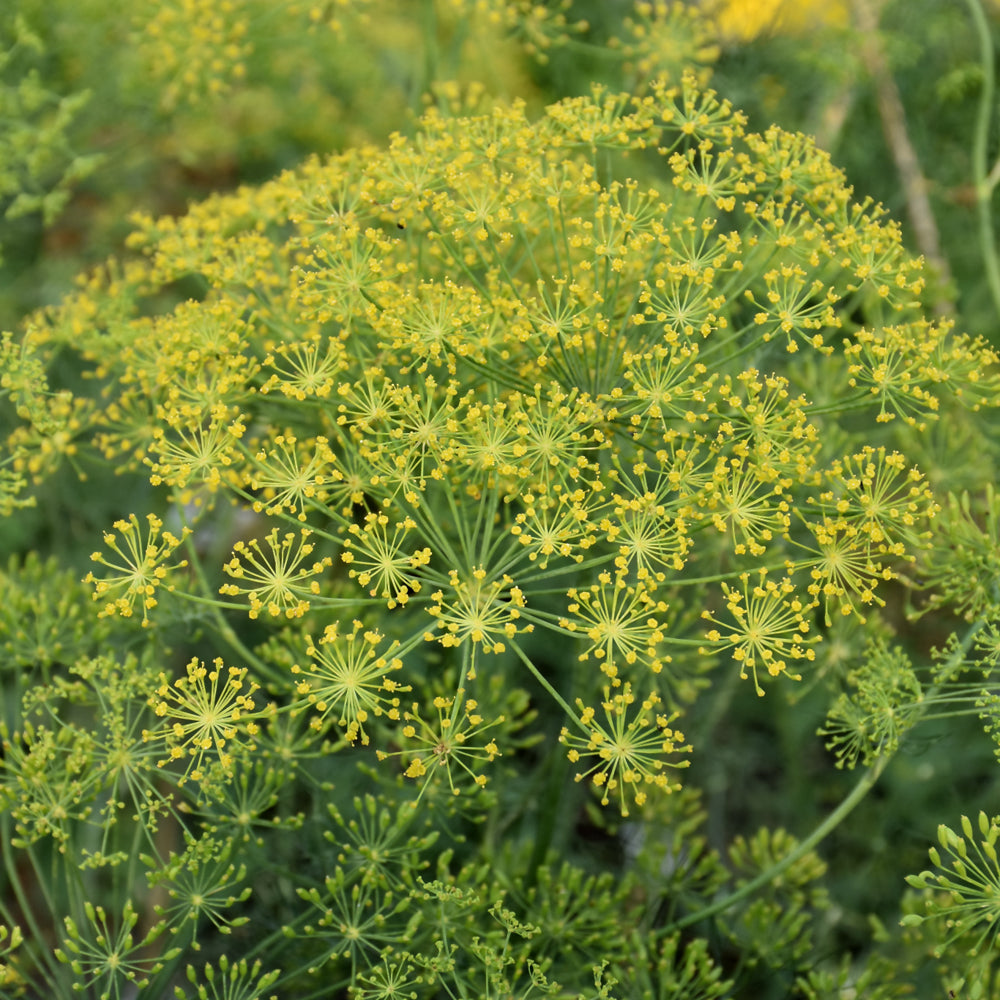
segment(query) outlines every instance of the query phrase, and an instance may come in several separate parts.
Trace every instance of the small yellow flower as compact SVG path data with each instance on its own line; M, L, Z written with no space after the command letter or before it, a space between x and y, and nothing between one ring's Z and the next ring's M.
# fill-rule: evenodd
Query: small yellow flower
M348 575L369 591L370 596L384 599L389 610L406 604L411 595L421 591L421 581L414 572L429 563L432 551L426 547L418 549L404 548L404 544L417 524L407 516L393 523L385 512L366 514L363 526L355 524L350 525L341 558L349 566Z
M655 588L649 583L630 585L620 578L602 572L599 583L584 589L571 588L568 592L570 603L567 608L568 615L559 620L560 627L571 633L581 633L590 642L578 658L584 662L594 657L615 688L620 685L619 670L624 665L641 665L658 674L671 659L662 649L664 635L661 616L667 612L669 606L655 595Z
M164 721L164 727L156 731L143 730L143 741L162 740L169 753L157 763L160 768L173 761L187 761L180 783L204 780L212 763L218 764L226 775L232 774L235 753L253 750L258 728L255 718L256 707L252 697L258 686L247 680L247 668L225 667L221 658L216 658L210 668L194 657L187 665L185 674L171 683L164 673L160 675L160 685L148 701L155 715Z
M520 623L521 611L526 605L524 593L506 573L500 580L489 580L483 567L478 567L464 577L454 570L449 571L449 589L437 591L431 595L435 604L426 610L436 620L439 633L425 633L424 639L436 640L446 647L457 646L467 638L488 652L501 654L506 649L505 642L521 631L532 631L532 626Z
M465 697L465 689L459 688L454 697L437 696L432 703L438 717L435 722L422 717L420 706L415 702L404 716L406 722L400 733L412 747L393 753L377 751L379 761L395 756L407 761L405 776L413 778L427 777L428 782L438 769L445 769L452 795L460 795L460 787L455 783L464 771L478 788L485 786L487 779L480 769L484 763L491 762L502 753L494 739L481 743L483 732L506 721L502 715L486 723L477 710L478 706L474 699Z
M309 540L311 533L305 528L298 533L288 532L281 535L275 527L263 540L239 541L234 547L232 557L222 568L235 582L220 586L220 593L229 596L246 595L250 605L249 617L256 619L263 610L271 617L301 618L308 609L310 598L318 594L320 589L318 579L333 562L329 556L315 560L311 565L303 565L315 547Z
M410 687L394 680L390 675L402 669L402 661L393 655L399 644L395 641L383 652L377 651L384 635L375 629L365 629L362 621L354 620L352 632L341 633L337 623L328 626L319 640L314 643L310 638L307 650L311 662L306 666L293 665L290 670L296 679L296 693L319 714L316 725L329 714L335 714L339 725L347 726L345 736L351 744L359 739L364 746L370 742L364 725L370 715L395 720L401 719L399 694L410 691Z
M707 609L701 617L714 625L705 636L712 645L707 651L731 649L733 658L740 666L740 677L746 679L748 668L752 674L757 695L763 696L764 692L758 680L758 668L763 667L771 677L784 673L797 681L801 677L789 668L795 661L815 659L815 652L812 646L820 637L809 634L811 627L808 615L815 604L802 600L788 577L776 581L767 578L767 569L760 569L756 583L752 585L749 572L740 574L741 587L730 587L725 581L722 585L732 622L723 622Z
M568 747L567 755L571 762L590 765L575 775L577 782L587 777L602 792L601 805L607 805L612 794L617 793L622 816L630 815L625 793L629 791L635 804L642 806L648 797L644 786L652 785L666 792L676 790L680 785L671 783L663 769L687 767L690 761L665 760L668 755L691 752L683 733L670 727L678 713L668 716L657 710L661 700L655 692L642 701L637 712L629 719L636 698L627 682L613 694L610 687L605 687L602 705L606 722L596 721L596 711L578 700L582 724L589 734L585 737L578 736L563 728L559 740Z
M325 485L343 481L343 475L336 467L336 458L326 438L321 436L310 442L300 442L290 430L276 436L273 443L261 448L255 456L255 466L249 476L249 485L258 498L253 501L253 510L277 517L285 512L294 513L299 521L306 522L306 509L321 508L326 498Z
M170 571L188 565L185 559L169 565L165 562L191 530L185 527L180 538L168 531L162 531L162 521L156 515L147 514L148 529L144 532L135 514L130 514L128 520L115 521L114 527L117 532L105 532L104 543L120 560L114 561L101 552L92 553L91 559L111 572L98 578L90 571L83 581L94 586L93 600L105 602L98 616L105 617L116 614L131 618L137 605L141 609L144 627L149 625L148 612L158 604L155 594ZM167 585L166 590L172 590L174 585Z

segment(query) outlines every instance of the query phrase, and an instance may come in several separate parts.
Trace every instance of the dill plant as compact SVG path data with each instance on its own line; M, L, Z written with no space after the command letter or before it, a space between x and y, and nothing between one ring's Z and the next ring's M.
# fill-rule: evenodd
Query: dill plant
M1 343L8 424L0 506L15 523L54 482L121 495L122 512L110 526L81 523L90 568L15 557L0 576L4 681L0 799L0 981L9 995L261 997L609 997L834 996L847 987L900 996L922 956L937 952L942 982L970 976L970 960L943 947L996 918L975 908L991 884L979 869L913 876L913 889L932 893L922 914L910 900L905 932L856 958L830 954L828 866L816 850L861 802L915 725L968 714L996 727L997 582L995 499L948 496L952 436L986 443L999 388L993 351L926 313L921 268L877 205L854 201L842 175L808 138L773 127L759 133L691 73L673 85L653 79L635 96L597 89L533 116L517 101L474 114L431 109L414 135L308 162L264 184L209 198L180 218L136 217L130 256L89 273L60 305L36 313ZM765 827L721 841L709 832L696 774L730 701L793 702L801 691L821 692L832 759L862 776L812 831ZM905 649L904 600L923 583L935 587L925 610L965 616L968 625L933 654ZM964 858L975 831L963 819L964 838L942 826L941 847ZM998 823L982 815L976 853L992 859ZM667 5L640 5L638 25L668 16ZM518 21L534 38L546 22Z
M504 2L477 4L472 0L435 0L433 23L422 1L360 0L307 3L300 0L224 0L211 9L191 0L164 0L123 11L103 0L11 0L0 13L0 194L0 329L12 329L22 314L71 290L73 276L118 251L128 230L127 213L138 206L154 214L172 213L207 193L271 175L313 153L378 141L421 109L425 94L444 101L460 87L474 85L495 94L532 94L523 48L553 45L560 19L539 5L537 14ZM530 17L516 40L502 35Z

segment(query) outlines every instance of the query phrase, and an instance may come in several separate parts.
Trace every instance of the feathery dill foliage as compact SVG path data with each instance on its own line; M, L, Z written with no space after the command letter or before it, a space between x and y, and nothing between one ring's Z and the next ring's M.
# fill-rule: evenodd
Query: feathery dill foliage
M756 962L796 969L809 947L803 924L827 905L812 844L774 830L734 844L724 860L696 834L683 769L710 749L678 729L694 703L741 677L758 696L816 682L826 642L877 619L891 582L919 575L940 501L907 453L943 416L959 421L999 397L993 353L921 312L921 271L876 205L854 202L840 172L801 134L748 132L743 116L688 77L635 98L603 92L557 102L536 122L516 103L473 118L429 113L415 136L308 162L268 183L206 200L180 219L138 217L131 245L140 255L90 275L64 304L33 316L23 340L3 340L3 390L18 415L0 477L4 510L12 512L66 460L111 484L110 472L149 480L152 511L129 512L110 529L86 579L99 623L88 644L74 615L57 638L42 630L23 703L4 706L0 831L7 855L59 871L48 919L23 890L0 903L9 980L58 993L72 980L97 997L127 996L127 983L194 996L720 996L730 989L704 940L678 934L728 886L741 901L761 872L784 870L782 886L729 912L720 930ZM691 834L649 885L635 877L600 885L571 863L554 879L552 821L564 753L572 775L620 817L659 816ZM878 761L965 661L959 648L925 690L890 646L877 643L851 681L864 695L836 703L826 732L848 763ZM62 357L75 357L91 377L92 395L49 390L43 376ZM548 796L538 828L519 847L502 832ZM483 855L468 848L476 817L490 816ZM164 306L181 282L198 296ZM20 633L7 644L21 656L32 640ZM60 648L80 653L57 670Z
M4 110L3 128L0 132L0 222L15 220L38 213L47 225L59 214L69 200L74 183L90 175L100 163L100 155L81 155L74 150L71 135L73 123L81 114L90 97L85 91L66 96L50 88L38 70L44 62L45 45L22 12L11 9L0 18L0 105Z

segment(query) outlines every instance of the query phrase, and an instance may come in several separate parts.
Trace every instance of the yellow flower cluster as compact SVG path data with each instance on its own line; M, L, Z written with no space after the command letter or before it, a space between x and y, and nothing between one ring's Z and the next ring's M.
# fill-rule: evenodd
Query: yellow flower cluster
M825 28L846 26L850 19L850 4L841 0L835 0L819 3L814 0L716 0L708 5L709 12L717 25L720 38L731 43L748 42L761 35L786 34L797 36Z
M527 52L544 63L547 50L567 38L571 34L578 33L587 27L586 22L569 23L565 13L572 5L572 0L551 0L546 5L530 0L444 0L457 14L478 20L489 26L492 31L506 30L519 39Z
M150 706L157 717L165 721L162 729L142 732L143 742L163 743L168 753L157 765L161 767L172 761L186 761L180 785L187 780L202 781L215 766L228 774L232 772L235 751L253 749L253 738L260 730L254 719L255 705L252 697L258 686L246 680L247 668L225 667L221 658L215 659L210 668L196 658L188 663L185 675L173 681L161 674L159 687L150 699Z
M677 761L670 759L674 754L690 752L692 748L684 743L684 733L670 727L677 714L668 717L657 711L660 698L654 693L642 701L636 713L631 708L637 699L627 683L617 693L605 687L602 705L605 721L599 723L595 709L578 704L582 711L581 722L590 732L584 739L563 728L559 740L569 746L568 757L572 763L586 762L591 766L575 775L577 782L587 776L602 792L602 804L607 805L612 795L617 793L622 816L629 816L626 788L637 805L642 806L648 797L645 787L650 785L668 792L678 789L678 783L671 783L664 769L687 767L690 760Z
M636 0L630 17L624 18L624 37L612 39L611 44L620 47L626 59L626 68L631 69L635 77L634 88L638 93L651 78L678 79L684 69L696 65L707 67L719 57L718 28L702 8L677 0ZM699 71L699 82L706 85L709 74L706 68Z
M186 559L167 566L167 561L189 532L185 530L179 538L169 531L162 531L163 521L154 514L146 515L148 529L144 532L135 514L131 514L127 520L115 521L115 532L105 532L104 542L114 555L110 558L101 552L92 553L91 559L103 567L100 578L94 576L93 571L87 574L84 581L94 585L93 599L105 603L98 617L116 615L131 617L137 605L142 613L143 625L149 625L149 613L157 604L156 592L170 570L187 566Z
M393 721L401 719L399 694L410 691L410 686L401 684L388 675L402 669L402 660L397 656L398 643L391 644L389 649L380 655L375 652L384 637L377 630L366 630L360 620L354 620L351 632L341 633L337 622L327 626L321 638L315 644L310 638L307 653L311 662L304 668L295 663L290 670L295 677L295 694L319 714L314 721L314 728L319 728L321 720L329 713L337 711L339 723L345 726L345 738L352 744L359 739L364 746L370 742L364 724L372 717L384 716Z
M245 594L249 602L251 618L257 618L261 611L266 611L270 617L301 618L309 607L309 598L319 593L319 584L315 578L323 573L332 561L329 557L320 558L310 566L301 565L315 547L308 540L311 532L302 528L299 533L287 532L281 535L276 527L263 539L267 552L256 539L235 543L232 559L223 566L224 572L238 582L224 584L218 589L222 594L235 597Z
M194 103L205 94L215 97L224 92L232 80L239 80L246 74L245 59L250 50L247 40L248 28L244 3L226 0L210 5L199 4L194 0L170 0L148 8L152 16L138 26L139 54L145 65L160 79L162 107L170 111L179 104Z
M479 712L477 700L464 697L465 691L460 686L455 697L436 696L432 704L437 716L436 720L425 719L420 704L416 703L403 716L405 723L399 732L410 748L393 754L377 750L379 761L394 756L403 757L408 763L404 774L411 778L424 778L424 788L433 768L446 772L451 794L460 795L461 788L456 782L465 774L471 777L474 785L482 788L488 779L480 770L482 763L492 763L502 752L493 738L483 743L482 732L506 721L503 715L487 722Z
M99 369L108 391L88 420L97 449L166 486L208 525L228 500L256 514L262 530L234 547L221 591L255 615L301 620L305 632L323 635L285 678L287 704L346 726L347 739L365 741L389 727L430 749L405 757L410 774L437 762L488 763L504 734L464 758L457 738L490 724L480 683L519 662L557 697L546 663L568 657L607 717L576 716L577 754L619 747L593 774L638 801L664 778L646 750L680 746L667 717L695 697L707 671L727 657L756 684L805 672L822 637L823 613L862 616L923 541L936 499L904 450L950 406L976 407L996 400L995 357L985 346L920 317L921 271L876 207L853 203L843 177L808 140L775 129L749 134L743 118L690 77L635 98L601 92L560 102L536 122L517 104L465 119L430 112L416 137L307 163L269 183L211 199L179 219L141 220L132 242L146 261L106 273L36 325L40 344L68 339ZM396 694L420 674L424 659L457 666L457 682L431 726L419 705L402 713ZM149 290L197 274L203 297L149 317ZM166 554L159 544L133 561L145 610ZM115 575L93 581L100 591L125 584ZM637 717L632 691L649 691Z

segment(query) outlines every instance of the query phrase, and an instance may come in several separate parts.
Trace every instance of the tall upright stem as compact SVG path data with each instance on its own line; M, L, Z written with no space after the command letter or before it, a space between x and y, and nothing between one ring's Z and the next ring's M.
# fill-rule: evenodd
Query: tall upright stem
M897 170L906 200L907 211L917 247L934 270L944 286L950 285L951 279L949 264L941 249L938 229L928 193L928 184L907 128L906 115L898 87L890 69L879 34L879 15L883 0L854 0L853 8L861 39L861 52L872 79L884 135ZM950 303L940 298L933 305L939 314L953 311Z
M1000 177L997 171L988 172L987 154L992 116L994 112L995 74L994 46L989 24L980 0L966 0L980 44L980 58L983 76L972 150L973 185L975 190L981 254L986 272L986 278L996 312L1000 317L1000 263L998 259L991 207L993 191Z
M862 777L851 792L832 813L789 853L765 871L730 894L703 908L672 923L667 930L676 930L699 922L726 910L776 879L799 860L811 851L842 822L874 786L891 757L887 755L878 758L875 764L863 772Z

